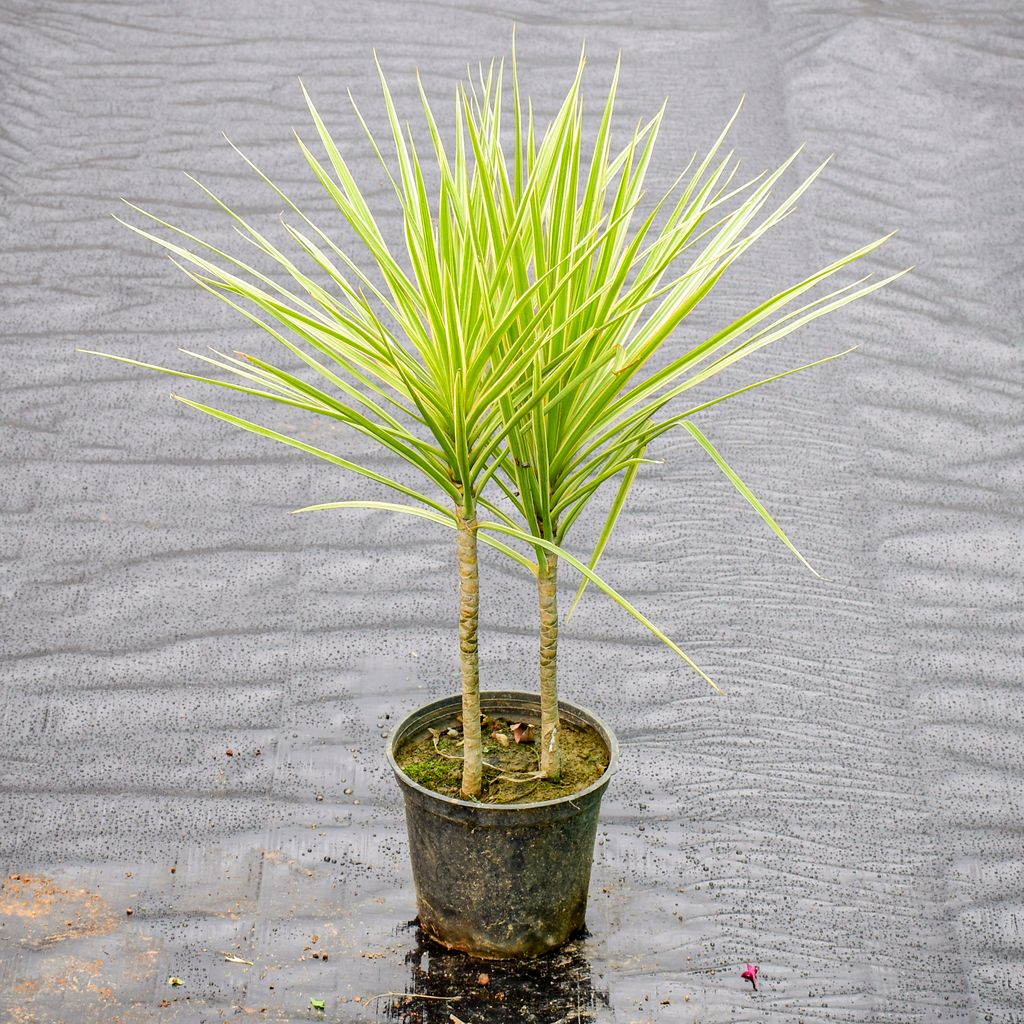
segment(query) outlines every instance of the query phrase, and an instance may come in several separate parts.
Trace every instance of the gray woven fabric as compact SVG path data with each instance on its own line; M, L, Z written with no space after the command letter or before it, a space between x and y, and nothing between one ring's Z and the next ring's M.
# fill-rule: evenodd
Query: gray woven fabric
M737 1019L872 1022L1017 1020L1024 1003L1021 662L1021 202L1024 31L1017 4L734 2L636 3L37 3L14 0L0 10L0 375L0 715L0 1006L9 1021L161 1021L310 1019L309 998L326 1000L328 1020L401 1020L662 1022ZM173 388L202 401L223 395L75 354L78 345L184 366L176 348L254 349L271 344L111 219L122 195L238 250L245 245L181 172L189 171L272 229L282 207L220 138L222 129L289 191L332 222L290 133L308 132L297 76L307 84L394 238L398 228L384 179L344 98L350 88L372 123L382 125L371 50L376 47L403 110L415 116L415 67L440 103L469 63L507 54L515 21L522 81L542 118L553 112L586 40L593 111L622 49L621 125L670 103L651 178L664 186L748 95L733 140L749 171L775 164L805 141L804 170L834 150L837 158L786 223L739 267L688 337L854 247L900 227L871 265L879 273L917 264L898 284L794 337L760 365L767 371L860 344L854 356L707 413L700 424L830 582L818 582L799 566L688 437L667 437L642 475L603 565L606 574L729 691L721 699L610 602L591 592L562 636L562 689L615 726L624 750L599 829L587 939L532 974L496 966L486 987L469 968L418 948L399 794L386 771L381 734L399 714L456 688L455 575L452 539L429 525L355 512L288 517L290 508L369 493L339 471L201 416L168 399ZM535 631L531 582L496 558L484 556L481 654L486 688L533 686ZM393 470L356 437L271 410L279 427ZM464 1001L365 1004L366 996L408 989ZM759 993L739 977L748 960L761 966Z

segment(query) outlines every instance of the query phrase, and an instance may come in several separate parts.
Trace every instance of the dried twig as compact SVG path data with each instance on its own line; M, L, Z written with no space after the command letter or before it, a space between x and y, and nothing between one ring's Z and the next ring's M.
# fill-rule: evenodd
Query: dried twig
M502 774L495 777L494 781L506 781L516 783L522 783L541 780L545 777L543 771L536 771L523 776L515 776Z
M449 996L440 996L403 992L385 992L365 999L364 1003L373 1002L385 998L421 999L425 1000L446 1001L461 1001L463 997L461 995Z
M226 951L220 951L226 963L227 962L251 966L255 965L253 961L243 959L233 954Z
M433 741L435 752L442 758L459 762L463 762L465 759L461 756L449 754L441 750L438 745L438 739L435 737Z

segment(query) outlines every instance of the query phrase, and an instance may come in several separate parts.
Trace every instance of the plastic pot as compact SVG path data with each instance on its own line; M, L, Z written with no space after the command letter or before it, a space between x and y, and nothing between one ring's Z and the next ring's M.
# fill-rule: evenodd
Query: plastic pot
M560 700L562 721L595 729L608 750L609 764L602 777L585 789L558 799L522 804L483 804L443 796L418 785L401 771L394 756L404 741L425 730L450 726L461 711L461 698L451 696L416 710L396 726L388 744L388 757L404 796L420 926L435 941L478 957L496 959L536 956L561 946L584 925L590 875L601 798L616 767L619 746L611 730L591 712ZM481 710L492 716L538 722L540 713L539 698L533 694L501 691L481 693Z

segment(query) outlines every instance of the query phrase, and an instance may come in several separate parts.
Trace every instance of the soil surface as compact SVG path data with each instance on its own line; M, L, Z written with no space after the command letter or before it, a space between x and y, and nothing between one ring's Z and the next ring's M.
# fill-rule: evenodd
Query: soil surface
M539 777L539 721L526 718L514 721L483 715L482 720L484 775L481 802L507 804L530 803L566 797L585 789L600 778L608 766L608 753L598 733L563 722L558 731L562 773L557 781ZM409 777L426 788L446 796L460 798L463 741L460 720L454 719L443 728L427 730L405 742L396 753L397 763Z

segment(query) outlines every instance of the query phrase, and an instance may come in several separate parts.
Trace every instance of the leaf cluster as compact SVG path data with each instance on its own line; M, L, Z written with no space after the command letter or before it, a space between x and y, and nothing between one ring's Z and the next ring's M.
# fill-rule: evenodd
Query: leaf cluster
M736 113L703 158L694 157L670 189L651 203L644 190L665 108L615 144L612 127L620 69L615 70L592 145L584 145L583 58L559 111L543 131L520 93L514 53L511 70L511 125L502 125L508 101L503 65L492 65L455 90L453 141L448 143L418 78L426 140L420 142L401 120L383 72L380 77L389 128L388 153L354 108L400 209L405 251L389 245L340 148L303 87L321 155L295 135L309 168L366 251L359 260L344 249L249 159L239 154L285 204L282 226L289 244L282 248L205 186L199 185L256 251L284 274L276 276L130 203L152 227L126 226L161 247L191 280L263 329L302 365L299 370L244 353L187 353L209 369L198 374L113 356L109 357L328 417L372 439L418 473L416 486L232 413L181 397L182 402L224 421L294 447L398 493L402 502L354 499L299 510L357 507L403 512L455 529L470 523L480 540L536 573L553 557L570 564L591 580L690 663L681 650L594 571L653 441L678 425L687 430L781 539L802 559L785 533L694 422L696 414L744 392L837 357L791 368L680 410L667 408L688 391L814 320L878 289L900 275L832 286L831 278L884 243L884 238L861 247L785 289L689 347L680 344L681 327L738 259L791 213L824 164L777 198L776 191L797 153L771 172L737 182L739 162L723 147ZM565 549L566 536L599 491L612 480L619 484L594 551L586 564ZM657 370L654 357L669 340L673 351Z

